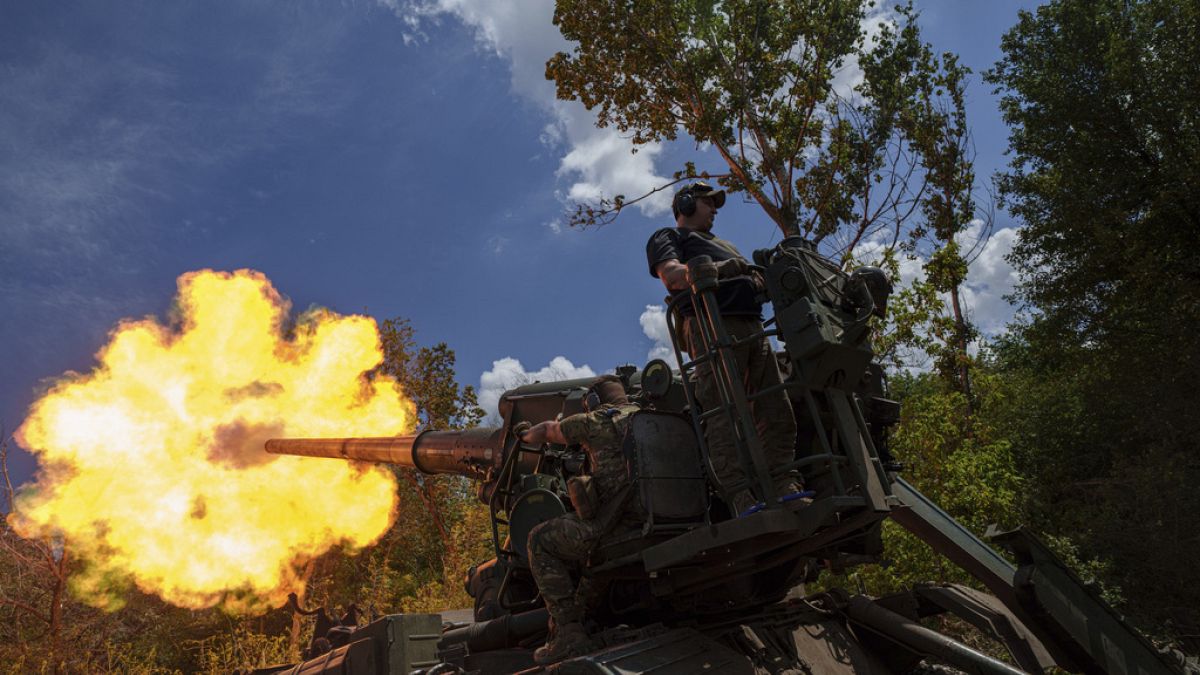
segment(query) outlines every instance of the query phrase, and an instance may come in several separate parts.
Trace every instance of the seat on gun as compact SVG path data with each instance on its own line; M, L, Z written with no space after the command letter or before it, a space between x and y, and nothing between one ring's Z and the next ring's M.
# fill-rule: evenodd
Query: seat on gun
M706 478L699 446L690 420L682 415L646 410L632 415L624 446L632 480L647 514L647 531L651 533L669 531L678 532L704 522L708 507Z
M650 410L643 410L631 415L623 444L634 498L639 499L647 517L639 530L618 528L602 538L591 558L589 567L596 569L626 558L635 563L636 554L647 546L665 540L705 522L708 508L707 487L699 446L689 419L681 415Z

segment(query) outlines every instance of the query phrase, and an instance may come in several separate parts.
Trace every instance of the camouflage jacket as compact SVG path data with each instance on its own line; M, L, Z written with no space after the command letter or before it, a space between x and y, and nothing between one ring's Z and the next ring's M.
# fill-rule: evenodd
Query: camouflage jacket
M640 409L634 405L611 406L606 405L595 411L573 415L560 421L560 429L569 443L582 445L588 454L592 477L595 482L600 503L606 504L628 483L629 477L626 460L622 447L625 429L625 420Z

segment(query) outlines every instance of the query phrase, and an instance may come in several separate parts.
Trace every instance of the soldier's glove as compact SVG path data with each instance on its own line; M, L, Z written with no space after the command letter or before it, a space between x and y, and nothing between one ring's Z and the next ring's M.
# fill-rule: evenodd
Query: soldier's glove
M748 274L750 270L750 265L744 260L740 258L732 258L730 259L716 263L718 279L725 279Z
M520 439L533 427L528 421L522 421L515 425L512 430L515 436Z
M757 293L765 293L766 289L765 280L762 273L757 270L751 270L751 278Z

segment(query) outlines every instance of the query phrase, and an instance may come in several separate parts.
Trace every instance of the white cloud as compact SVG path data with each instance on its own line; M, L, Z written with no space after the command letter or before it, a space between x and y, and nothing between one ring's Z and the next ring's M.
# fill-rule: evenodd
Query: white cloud
M617 195L636 197L668 181L654 171L654 160L662 151L661 145L655 143L639 146L635 155L631 143L612 128L600 129L595 126L595 116L579 103L556 100L553 83L544 77L546 61L557 52L570 50L570 46L552 22L554 3L549 0L377 0L392 10L416 33L420 21L435 21L442 15L451 15L473 30L480 48L507 60L511 63L511 86L514 93L542 108L553 120L541 134L541 141L551 147L567 146L558 171L558 175L573 181L562 197L571 201L594 201L603 196L611 198ZM639 208L648 216L661 215L670 209L670 195L661 193L638 203Z
M515 387L530 383L594 377L596 374L591 367L585 364L577 366L564 356L556 356L543 368L536 370L528 370L515 358L505 357L493 362L492 368L481 375L478 395L480 405L489 416L496 416L499 397L506 391Z
M971 320L985 337L993 336L1003 331L1014 315L1015 309L1004 297L1012 293L1020 278L1005 258L1012 249L1018 236L1018 228L1007 228L994 231L987 238L982 221L975 220L956 237L964 253L971 260L966 281L961 288L961 296ZM926 278L923 266L928 258L918 256L902 256L900 262L900 279L894 282L898 289L909 287L914 281ZM865 264L878 264L886 243L881 237L861 243L855 252L855 258ZM949 306L949 296L942 299Z
M864 265L882 266L883 257L886 248L890 243L890 237L885 233L880 233L874 237L860 243L853 251L854 259ZM891 279L897 289L910 287L914 281L922 280L926 277L923 267L925 262L923 258L900 254L899 259L899 279Z
M992 336L1001 332L1014 316L1015 308L1003 297L1012 293L1020 278L1005 258L1012 249L1018 236L1017 228L1007 228L993 232L984 244L978 256L970 266L963 296L971 310L971 318L984 336ZM978 239L981 225L973 225L961 235L967 241Z
M832 87L834 94L840 98L851 101L859 101L862 97L853 90L864 82L865 75L856 56L852 54L846 58L842 65L834 73ZM868 50L876 45L885 26L895 28L897 24L898 14L884 3L884 6L877 6L867 11L861 25L865 33L865 45Z
M674 367L675 361L675 355L666 321L665 307L661 305L647 305L638 319L644 334L653 341L653 345L647 354L647 361L658 358L665 360Z
M556 100L554 84L544 78L546 61L554 54L572 48L553 24L554 0L376 0L392 11L406 23L405 42L428 39L421 29L422 21L436 22L443 16L452 16L473 30L480 49L510 61L512 92L543 109L552 119L540 136L541 142L554 149L566 145L557 174L573 182L559 197L570 202L591 202L620 195L633 199L669 181L655 170L655 163L664 148L660 143L641 144L633 154L634 146L614 128L597 129L594 115L579 103ZM850 56L834 75L834 92L845 99L857 98L853 88L862 82L863 73L856 59ZM885 24L895 24L896 12L885 7L869 11L863 22L869 44L874 42ZM637 204L646 216L658 216L670 211L671 192L662 190Z
M579 104L559 102L555 107L559 112L559 118L572 147L561 160L558 175L576 178L565 196L572 202L596 202L602 197L624 196L633 199L669 181L655 173L654 161L662 153L662 145L655 143L641 146L636 154L631 154L631 143L612 129L599 129L594 126L594 117ZM670 191L661 191L637 203L646 216L662 215L670 210L671 196Z

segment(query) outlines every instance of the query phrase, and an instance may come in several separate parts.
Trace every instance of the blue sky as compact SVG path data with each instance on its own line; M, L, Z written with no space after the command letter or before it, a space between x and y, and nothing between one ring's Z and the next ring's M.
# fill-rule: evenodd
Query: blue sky
M648 233L670 222L661 200L600 229L582 232L561 227L567 202L599 192L636 194L691 160L717 171L717 159L686 140L630 155L628 143L611 131L597 130L582 106L553 101L553 86L542 79L543 61L562 46L546 0L343 1L147 2L6 0L0 7L0 406L0 421L11 434L48 378L92 368L94 354L119 319L167 312L180 273L201 268L261 270L298 309L320 304L339 312L410 318L422 343L445 341L457 351L459 380L495 391L522 374L602 372L627 361L641 365L656 347L653 311L664 291L645 271L643 248ZM925 36L939 50L954 50L977 74L999 58L999 37L1027 2L919 2ZM1003 259L1016 225L998 213L996 234L973 270L969 296L978 323L996 331L1012 314L1000 298L1012 281ZM974 77L969 93L979 175L986 177L1002 166L1007 136L989 88ZM777 242L776 230L753 206L733 198L717 219L718 231L748 252ZM30 477L33 460L20 453L9 462L17 481Z

